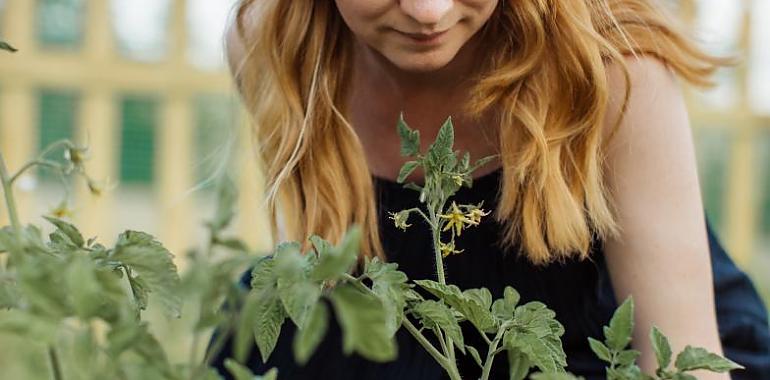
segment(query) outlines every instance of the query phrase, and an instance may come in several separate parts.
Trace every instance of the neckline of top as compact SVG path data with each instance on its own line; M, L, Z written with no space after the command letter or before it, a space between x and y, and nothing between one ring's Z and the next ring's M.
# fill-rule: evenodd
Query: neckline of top
M481 183L486 184L487 182L498 181L499 176L502 174L502 167L498 167L492 171L482 175L478 177L473 177L473 186L475 187L476 185ZM405 184L399 184L396 180L375 175L371 175L371 176L375 183L384 184L386 185L402 187ZM421 186L423 184L417 184Z

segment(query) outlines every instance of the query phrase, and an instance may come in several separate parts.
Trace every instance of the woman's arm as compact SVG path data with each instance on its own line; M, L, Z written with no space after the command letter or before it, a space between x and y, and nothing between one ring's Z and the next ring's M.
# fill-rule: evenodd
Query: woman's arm
M608 239L605 245L605 256L616 296L620 301L632 294L635 302L634 346L642 352L639 364L645 372L654 372L656 363L648 335L653 324L670 337L674 353L679 352L688 344L722 354L716 319L710 257L690 124L681 92L671 72L660 62L651 58L629 58L627 62L631 77L631 97L625 117L608 148L606 179L614 197L621 234L617 239ZM610 127L619 113L626 86L619 67L612 67L609 74L612 97L606 123ZM729 379L728 374L694 373L700 379Z

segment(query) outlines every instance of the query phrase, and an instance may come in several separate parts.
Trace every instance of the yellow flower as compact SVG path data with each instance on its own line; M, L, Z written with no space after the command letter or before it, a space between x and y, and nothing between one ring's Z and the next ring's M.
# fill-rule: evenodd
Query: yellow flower
M462 176L458 175L454 175L450 178L452 178L458 186L462 186L463 182L463 180Z
M456 250L454 245L454 241L447 244L440 242L439 243L439 249L442 255L442 257L446 257L451 254L458 254L464 251L465 250Z
M409 215L409 211L401 211L397 213L389 212L390 216L390 219L394 220L395 227L405 230L412 225L407 223Z
M456 236L460 236L462 230L466 225L477 225L478 223L468 218L459 208L455 202L452 203L451 211L447 214L439 214L440 217L448 220L448 222L442 231L445 231L454 227L453 231Z
M52 209L48 213L49 215L60 219L67 218L71 218L74 214L73 210L68 207L66 201L61 201L59 205Z
M479 208L474 208L466 215L469 219L477 224L481 222L481 217L486 216L490 213L490 211L484 212L484 210Z

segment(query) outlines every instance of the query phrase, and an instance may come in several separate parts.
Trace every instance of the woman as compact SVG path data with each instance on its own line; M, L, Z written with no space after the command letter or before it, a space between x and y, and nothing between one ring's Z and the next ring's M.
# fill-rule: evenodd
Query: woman
M487 287L498 298L507 284L518 289L524 300L540 300L554 309L565 327L564 346L572 373L602 379L604 366L589 350L586 337L598 337L619 300L633 294L636 306L634 344L642 353L639 364L646 373L655 372L655 357L647 337L653 323L669 336L675 353L689 344L728 356L748 368L732 373L735 379L770 379L767 324L764 308L750 283L719 248L704 219L689 124L675 75L695 84L706 85L710 74L726 61L703 54L648 0L243 0L228 40L229 60L247 107L254 116L255 138L264 166L275 239L303 241L312 233L337 242L352 222L364 227L361 256L378 256L397 263L413 279L434 277L427 226L415 226L404 234L389 223L386 213L419 205L412 192L393 181L403 163L395 127L400 112L423 136L434 137L443 120L451 114L455 125L455 148L477 157L498 154L500 159L477 171L473 189L462 188L456 197L459 203L483 203L494 212L494 218L467 232L458 243L468 253L449 256L445 262L448 280L462 288ZM399 356L395 362L380 364L342 355L339 326L333 325L315 356L303 368L293 364L291 349L292 324L287 323L267 364L252 356L248 364L258 372L277 365L283 379L333 378L440 379L443 372L407 333L398 332ZM478 378L478 370L469 357L459 357L462 378ZM501 359L492 378L507 378L507 364ZM696 373L699 379L730 379L728 374ZM419 183L423 173L415 172L408 179Z

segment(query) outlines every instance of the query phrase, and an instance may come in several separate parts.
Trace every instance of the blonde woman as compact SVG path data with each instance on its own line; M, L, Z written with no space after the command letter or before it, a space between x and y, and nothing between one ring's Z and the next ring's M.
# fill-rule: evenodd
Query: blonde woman
M555 310L566 331L563 342L571 372L594 380L604 377L604 364L590 352L586 337L598 337L619 300L633 294L636 305L635 347L641 351L640 367L653 373L656 362L647 335L653 324L670 336L675 353L689 344L723 354L748 368L733 373L733 379L770 379L770 359L766 313L750 282L729 260L707 227L698 184L690 127L677 78L698 85L708 85L710 73L727 62L704 54L683 35L653 0L242 0L228 38L229 63L254 123L254 138L264 170L275 239L302 241L316 233L336 243L353 222L365 228L361 257L377 256L396 263L413 279L434 277L429 227L417 224L404 233L393 226L386 212L419 206L414 194L394 181L403 162L395 126L400 114L429 141L447 116L453 116L457 148L476 158L497 153L500 158L477 171L473 187L459 190L458 202L483 203L495 216L464 232L458 244L465 252L445 259L447 280L463 288L486 287L498 298L507 284L519 290L524 300L540 300ZM303 367L294 364L291 349L292 323L284 325L278 345L266 364L255 354L248 363L258 373L277 366L284 379L442 379L442 368L406 333L398 332L398 360L382 364L342 353L339 327L333 323L315 356ZM462 378L477 379L480 372L470 357L458 357ZM507 379L507 363L501 358L490 378ZM699 379L726 380L727 374L702 373ZM465 334L471 345L482 346L478 334ZM422 173L415 172L408 179L420 184Z

